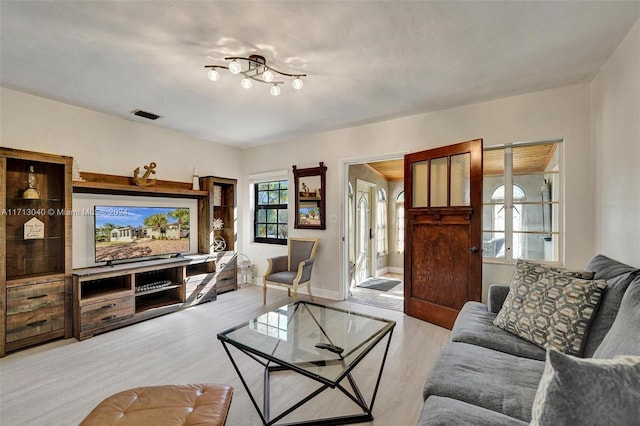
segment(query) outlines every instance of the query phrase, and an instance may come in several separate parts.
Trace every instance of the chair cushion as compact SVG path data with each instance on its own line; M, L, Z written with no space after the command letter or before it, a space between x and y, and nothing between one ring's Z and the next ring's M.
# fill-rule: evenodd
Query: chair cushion
M538 426L608 425L627 426L637 426L640 416L640 357L627 356L610 359L581 359L550 350L548 350L546 366L533 404L531 425Z
M124 426L147 425L210 425L221 426L225 424L233 393L233 388L225 385L203 384L191 384L189 385L173 385L142 387L128 390L112 395L101 402L82 422L80 426L92 426L115 425Z
M304 261L310 258L315 241L303 241L292 239L289 242L290 246L289 250L290 256L290 262L289 269L292 271L297 271L298 269L299 263Z
M545 349L551 347L563 352L576 355L581 353L585 336L592 317L599 304L603 290L606 285L605 280L592 280L593 273L577 271L567 271L530 262L518 260L508 295L494 322L497 326Z
M467 343L522 357L544 361L546 353L544 349L498 327L493 324L496 314L487 311L487 306L478 302L467 302L463 307L458 316L451 333L451 340L455 342L460 342Z
M278 272L270 275L266 277L266 281L281 283L291 285L293 285L293 281L298 273L294 271L285 271L283 272Z

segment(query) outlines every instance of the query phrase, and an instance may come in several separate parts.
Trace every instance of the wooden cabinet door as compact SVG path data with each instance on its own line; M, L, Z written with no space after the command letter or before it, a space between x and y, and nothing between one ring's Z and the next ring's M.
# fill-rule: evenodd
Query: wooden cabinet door
M469 300L480 301L482 285L481 221L482 217L482 139L405 155L404 161L405 173L405 313L447 328L451 328L463 304Z

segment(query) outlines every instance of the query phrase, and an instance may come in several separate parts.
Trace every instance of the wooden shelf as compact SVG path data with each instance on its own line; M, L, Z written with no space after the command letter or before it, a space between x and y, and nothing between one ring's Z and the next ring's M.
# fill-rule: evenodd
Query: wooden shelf
M181 305L181 301L171 297L168 296L160 298L156 298L142 301L136 300L136 316L146 311L163 309L170 308L174 308Z
M86 172L81 172L82 181L73 181L73 193L80 193L110 194L123 195L131 195L182 198L203 198L209 195L207 191L197 191L191 189L192 183L160 180L157 180L155 186L138 186L132 183L131 177Z
M139 291L136 290L135 295L136 297L151 294L169 290L174 289L179 287L179 285L168 285L161 287L147 290Z
M71 216L64 213L71 210L71 198L72 157L62 156L0 147L0 234L1 238L0 249L0 357L5 355L7 350L15 350L60 337L70 338L72 334L71 277L72 262L71 225ZM36 238L24 239L24 224L36 217L42 223L43 233ZM23 198L29 174L34 178L38 195L37 199ZM57 302L54 310L51 305L52 300Z

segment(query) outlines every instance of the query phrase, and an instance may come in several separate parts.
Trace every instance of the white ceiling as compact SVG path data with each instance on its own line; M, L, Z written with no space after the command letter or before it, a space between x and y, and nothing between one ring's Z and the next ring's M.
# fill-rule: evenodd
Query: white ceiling
M359 124L590 81L640 16L640 2L584 1L549 2L533 1L488 2L382 1L163 1L1 1L0 6L0 81L2 86L137 121L152 123L129 113L136 108L162 115L154 124L233 146L246 147ZM262 53L271 65L284 71L308 73L303 91L295 91L285 85L279 98L270 96L267 86L256 84L248 91L240 88L239 77L221 71L222 81L214 83L207 79L204 64L223 63L224 56Z

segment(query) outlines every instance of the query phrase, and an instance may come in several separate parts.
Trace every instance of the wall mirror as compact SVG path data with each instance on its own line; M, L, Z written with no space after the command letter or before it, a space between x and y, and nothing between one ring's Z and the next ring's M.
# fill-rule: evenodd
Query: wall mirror
M294 227L297 229L326 229L325 214L325 193L326 167L323 162L320 162L318 167L299 169L294 165L293 171L295 183L295 222Z

